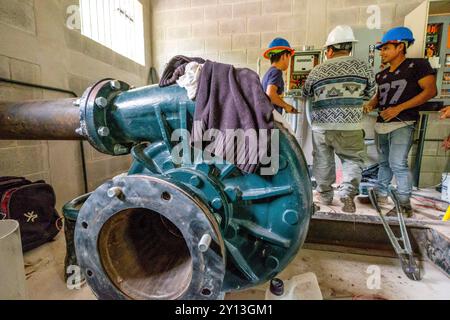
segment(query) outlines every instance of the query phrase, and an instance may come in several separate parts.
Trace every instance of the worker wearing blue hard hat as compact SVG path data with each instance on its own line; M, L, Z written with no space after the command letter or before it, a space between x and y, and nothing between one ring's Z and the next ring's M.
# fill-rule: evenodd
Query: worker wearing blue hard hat
M375 127L380 166L378 180L380 187L377 193L380 202L386 202L389 186L394 176L396 177L398 192L402 210L407 217L412 217L413 211L410 200L412 191L412 178L408 164L408 158L413 142L416 124L419 118L420 107L437 95L436 72L426 59L414 59L406 57L408 49L415 41L412 31L405 27L397 27L388 31L376 47L380 52L383 64L388 67L376 75L378 90L374 97L365 107L366 113L378 108L379 116ZM396 211L392 210L389 215L395 215Z
M268 48L264 54L265 58L270 60L271 66L263 78L262 83L264 90L269 97L276 111L280 113L284 110L288 113L296 113L297 111L293 106L285 102L281 97L284 92L284 88L285 86L283 78L283 73L288 69L291 58L295 51L290 45L288 41L282 38L276 38L270 43Z

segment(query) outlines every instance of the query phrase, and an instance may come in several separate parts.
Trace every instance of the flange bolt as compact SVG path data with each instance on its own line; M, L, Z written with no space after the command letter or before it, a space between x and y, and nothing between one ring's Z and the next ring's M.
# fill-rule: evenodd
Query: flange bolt
M117 187L111 187L107 192L108 197L111 198L118 198L122 196L123 194L123 192L121 188Z
M116 91L121 89L121 83L119 81L115 80L114 80L110 82L110 86L113 90L117 90Z
M108 127L100 127L98 130L98 134L103 137L106 137L110 135L110 131Z
M207 251L209 249L212 239L210 235L208 234L204 234L201 239L198 245L199 250L203 253Z
M99 97L97 98L96 98L95 102L98 107L103 109L107 107L108 103L107 99L103 97Z

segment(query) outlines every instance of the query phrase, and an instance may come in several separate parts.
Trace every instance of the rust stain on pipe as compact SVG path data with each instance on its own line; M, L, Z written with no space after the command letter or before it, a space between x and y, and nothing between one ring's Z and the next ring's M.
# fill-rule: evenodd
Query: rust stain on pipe
M72 105L76 99L61 99L57 100L23 101L17 102L0 102L0 140L83 140L83 138L76 133L76 129L80 127L79 112L79 108Z

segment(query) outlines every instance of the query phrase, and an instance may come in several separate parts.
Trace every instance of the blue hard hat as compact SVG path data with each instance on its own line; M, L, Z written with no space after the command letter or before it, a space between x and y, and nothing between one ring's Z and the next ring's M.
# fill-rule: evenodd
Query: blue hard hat
M270 53L276 53L281 52L286 50L291 52L291 54L295 54L295 50L293 49L292 48L287 40L282 38L274 38L269 45L268 49L264 54L265 59L270 59Z
M408 42L408 45L412 45L415 41L412 31L409 28L405 27L397 27L388 31L383 37L381 42L376 45L376 49L379 50L385 45L391 43L395 43L393 44L404 42Z

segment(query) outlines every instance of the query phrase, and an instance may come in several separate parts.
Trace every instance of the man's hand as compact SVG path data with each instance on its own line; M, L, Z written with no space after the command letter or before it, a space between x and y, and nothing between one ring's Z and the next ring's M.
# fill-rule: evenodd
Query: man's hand
M374 109L375 111L375 107L373 106L369 103L365 104L363 107L364 113L368 114L369 113L373 111Z
M401 107L397 106L395 107L391 107L385 110L380 113L381 117L387 122L388 122L394 119L403 111Z
M449 118L450 118L450 106L447 106L447 107L443 109L440 111L441 115L440 118L443 120Z
M443 143L442 144L442 148L443 146L444 150L449 151L450 149L450 136L448 136L446 140L445 139Z
M300 112L292 106L290 105L288 105L284 108L287 113L292 114L299 114Z

